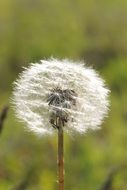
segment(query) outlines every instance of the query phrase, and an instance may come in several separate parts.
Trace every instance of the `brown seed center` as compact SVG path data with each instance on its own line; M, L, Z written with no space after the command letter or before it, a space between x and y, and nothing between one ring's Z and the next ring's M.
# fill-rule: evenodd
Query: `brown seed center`
M69 116L69 115L67 110L72 108L72 106L76 106L76 96L77 96L74 90L67 89L63 90L57 87L58 88L53 89L49 95L48 96L47 101L50 108L50 122L53 127L59 129L59 123L63 124L61 125L64 126L68 122Z

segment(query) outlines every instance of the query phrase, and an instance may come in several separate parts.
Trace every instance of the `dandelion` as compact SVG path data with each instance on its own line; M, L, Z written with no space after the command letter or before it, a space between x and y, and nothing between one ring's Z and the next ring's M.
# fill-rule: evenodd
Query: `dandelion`
M76 63L66 59L64 60L50 59L48 60L41 60L40 63L31 64L31 66L23 71L20 76L18 80L15 82L13 94L13 103L17 117L22 121L26 123L28 129L40 135L47 134L51 134L56 131L58 132L58 168L59 186L59 190L64 190L64 181L63 158L63 131L68 133L72 133L77 132L81 134L85 133L89 129L97 129L101 124L108 111L108 104L109 106L108 98L109 90L105 87L105 83L93 69L87 67L82 63Z

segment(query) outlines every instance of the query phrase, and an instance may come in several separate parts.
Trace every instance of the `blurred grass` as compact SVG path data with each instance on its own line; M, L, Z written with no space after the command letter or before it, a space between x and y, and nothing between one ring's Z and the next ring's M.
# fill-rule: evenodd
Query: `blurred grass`
M14 0L1 0L0 3L0 108L9 103L12 89L12 83L22 70L22 66L27 66L29 62L35 62L41 59L52 56L60 58L67 57L76 60L85 60L87 65L91 65L96 68L106 81L108 86L111 90L111 104L109 116L105 121L101 130L94 132L89 132L84 136L71 137L66 134L65 141L65 153L66 185L65 183L66 190L82 190L86 189L91 190L99 190L101 187L112 167L126 165L127 155L126 151L127 145L127 49L127 1L123 0L113 0L107 1L101 0L97 1L93 0L86 2L82 0L69 1L47 0L24 0L20 1ZM11 109L5 122L3 133L0 138L0 190L12 190L20 184L31 168L33 169L31 173L30 180L27 190L53 190L57 189L57 166L56 162L57 158L57 136L50 137L38 138L33 134L25 132L23 124L17 122ZM118 189L126 190L127 186L127 172L125 166L115 175L112 185L112 189Z

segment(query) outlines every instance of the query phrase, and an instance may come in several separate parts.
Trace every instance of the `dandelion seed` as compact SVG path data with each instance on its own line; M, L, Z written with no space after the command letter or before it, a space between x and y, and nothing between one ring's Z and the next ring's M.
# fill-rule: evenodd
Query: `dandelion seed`
M108 108L108 96L109 90L105 86L104 82L92 68L88 68L81 63L77 64L72 62L73 61L65 60L49 59L51 60L42 60L38 63L33 64L28 68L21 73L20 77L15 83L13 95L13 103L15 107L16 114L19 119L27 124L27 128L39 134L51 133L55 131L54 128L57 128L56 122L59 116L63 123L64 127L64 131L69 132L74 132L85 133L89 129L97 129L101 124L104 118L107 114Z

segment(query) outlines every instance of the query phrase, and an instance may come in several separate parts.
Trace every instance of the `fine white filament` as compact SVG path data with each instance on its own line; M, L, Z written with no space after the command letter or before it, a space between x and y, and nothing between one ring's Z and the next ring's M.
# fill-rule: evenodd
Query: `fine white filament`
M47 101L47 97L50 95L52 90L58 88L62 90L67 90L65 89L73 90L77 94L74 98L76 103L76 105L70 108L60 107L58 108L66 112L67 112L70 118L64 127L64 131L69 132L74 132L85 133L89 129L97 129L100 125L107 114L109 105L108 98L109 90L105 86L104 82L93 69L87 67L82 63L76 63L72 61L66 59L62 60L52 59L47 60L41 60L40 63L33 63L21 73L19 78L14 84L13 99L13 103L15 111L17 116L20 120L25 122L28 128L38 134L42 134L51 133L55 130L50 123L49 118L51 110Z

